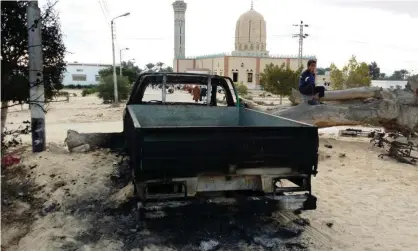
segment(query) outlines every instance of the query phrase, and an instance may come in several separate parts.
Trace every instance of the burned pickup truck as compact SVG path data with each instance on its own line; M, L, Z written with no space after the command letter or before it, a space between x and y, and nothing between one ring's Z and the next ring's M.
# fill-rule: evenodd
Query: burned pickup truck
M124 113L124 132L126 144L132 167L134 187L140 217L144 217L150 205L158 202L158 209L172 201L181 201L186 205L195 203L208 205L222 201L237 205L262 205L274 210L311 210L316 208L316 197L311 194L311 178L317 173L318 153L318 130L314 126L248 109L241 104L231 78L212 75L181 73L146 73L140 75L133 88ZM170 85L193 86L193 96L185 91L178 90L173 94L167 94L166 86ZM206 98L203 102L194 98L194 91L206 87ZM149 86L161 86L156 89ZM224 92L219 92L220 87Z

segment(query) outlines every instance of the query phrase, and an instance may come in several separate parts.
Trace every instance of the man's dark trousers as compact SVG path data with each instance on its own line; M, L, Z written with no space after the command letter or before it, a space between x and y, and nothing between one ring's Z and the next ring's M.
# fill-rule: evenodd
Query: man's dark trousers
M324 97L325 93L325 87L321 86L315 86L311 84L309 84L305 86L300 86L299 89L300 93L301 93L304 95L311 96L315 96L313 95L319 94L319 98L320 98Z

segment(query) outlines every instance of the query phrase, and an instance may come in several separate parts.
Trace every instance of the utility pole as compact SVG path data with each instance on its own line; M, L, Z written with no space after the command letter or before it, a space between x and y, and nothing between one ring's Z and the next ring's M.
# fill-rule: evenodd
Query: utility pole
M116 70L115 59L115 48L114 41L115 37L114 36L114 20L112 20L111 23L111 28L112 46L113 66L113 73L114 91L114 105L117 106L118 104L118 97L117 80Z
M31 114L32 149L33 152L41 152L45 150L46 143L45 140L45 122L44 103L45 99L44 95L43 72L42 40L41 31L41 19L40 10L38 6L38 1L29 1L27 9L28 46L29 64L29 103Z
M309 27L309 25L308 24L304 24L303 21L300 21L300 24L295 24L292 26L299 26L300 29L299 34L295 34L291 37L298 37L299 39L299 51L298 55L299 59L299 66L302 67L303 67L302 58L303 60L303 39L307 38L309 36L308 34L304 34L304 32L303 28L305 27Z
M122 48L124 49L120 49L120 76L122 76L122 51L125 50L129 50L129 48Z
M116 70L115 59L115 48L114 41L115 37L114 32L114 20L118 18L130 15L129 11L112 19L111 22L111 30L112 48L113 66L113 73L114 91L114 105L117 106L118 106L118 97L117 80Z

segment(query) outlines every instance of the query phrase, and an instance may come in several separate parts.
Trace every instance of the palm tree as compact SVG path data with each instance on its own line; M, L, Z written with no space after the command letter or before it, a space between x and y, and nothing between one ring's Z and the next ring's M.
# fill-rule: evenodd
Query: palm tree
M163 62L158 62L156 63L157 69L158 72L162 72L164 64Z
M146 65L146 69L149 73L150 72L154 71L155 64L151 63L149 63Z

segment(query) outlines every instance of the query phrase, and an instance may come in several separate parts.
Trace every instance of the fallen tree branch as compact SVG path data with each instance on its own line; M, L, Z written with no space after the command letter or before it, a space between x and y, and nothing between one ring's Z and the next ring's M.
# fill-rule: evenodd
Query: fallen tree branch
M382 88L378 87L360 87L358 88L354 88L342 90L326 91L325 97L321 98L322 101L343 101L359 99L376 98L383 98ZM299 91L295 89L292 89L292 94L289 100L294 104L301 104L301 95Z
M336 100L340 99L337 104L329 103L325 105L320 105L312 106L305 104L300 104L296 106L285 108L281 106L277 106L271 109L265 109L268 113L295 120L315 125L319 127L326 127L344 125L365 125L382 126L387 129L400 131L405 135L414 132L418 132L418 97L410 91L406 90L392 90L370 87L372 88L356 88L339 91L334 91L339 95L330 95ZM264 110L253 102L245 101L249 103L249 108L257 110ZM363 100L373 98L365 103Z

